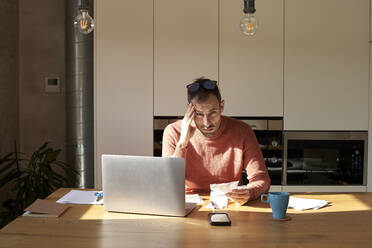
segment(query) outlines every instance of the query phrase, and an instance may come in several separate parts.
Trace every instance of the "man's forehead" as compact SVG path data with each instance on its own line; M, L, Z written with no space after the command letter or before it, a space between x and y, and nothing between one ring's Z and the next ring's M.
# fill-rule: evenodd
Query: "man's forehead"
M211 102L204 102L200 103L196 102L191 102L194 104L196 112L209 112L214 110L218 110L219 108L219 103Z
M206 113L211 112L215 110L217 110L219 109L215 107L207 108L200 108L196 107L195 109L197 113L198 112L204 113L204 112Z
M196 98L192 99L191 102L195 107L195 110L199 112L206 112L211 111L215 109L219 109L220 105L220 104L216 96L210 94L207 99L204 99L204 101L198 101L198 99Z

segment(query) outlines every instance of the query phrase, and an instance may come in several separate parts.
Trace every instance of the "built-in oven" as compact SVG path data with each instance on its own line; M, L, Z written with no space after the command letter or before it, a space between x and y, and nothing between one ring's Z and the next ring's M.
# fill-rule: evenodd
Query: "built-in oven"
M367 148L368 132L309 132L284 131L283 135L284 147L283 185L366 185L367 155Z

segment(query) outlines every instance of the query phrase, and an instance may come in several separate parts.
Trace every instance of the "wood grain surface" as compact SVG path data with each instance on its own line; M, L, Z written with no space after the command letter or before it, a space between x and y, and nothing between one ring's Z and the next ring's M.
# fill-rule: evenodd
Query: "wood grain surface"
M296 193L292 196L307 198L328 200L330 205L318 210L297 211L289 208L288 213L292 220L279 222L272 219L269 205L256 200L240 207L232 203L223 211L228 213L232 222L232 226L210 226L206 217L211 210L199 205L187 218L115 213L104 212L102 205L73 205L59 218L20 217L15 220L0 230L0 247L146 247L289 247L372 247L372 193L308 193L300 194ZM59 189L46 199L55 201L70 190L69 189ZM209 203L208 196L203 196L205 203Z

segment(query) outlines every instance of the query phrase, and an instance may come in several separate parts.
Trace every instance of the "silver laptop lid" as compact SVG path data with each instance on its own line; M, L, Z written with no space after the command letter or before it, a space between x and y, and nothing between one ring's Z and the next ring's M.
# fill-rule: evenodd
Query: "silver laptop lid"
M140 156L116 155L102 155L102 174L104 198L104 210L109 211L135 213L164 215L181 216L185 216L185 163L183 158L168 158Z

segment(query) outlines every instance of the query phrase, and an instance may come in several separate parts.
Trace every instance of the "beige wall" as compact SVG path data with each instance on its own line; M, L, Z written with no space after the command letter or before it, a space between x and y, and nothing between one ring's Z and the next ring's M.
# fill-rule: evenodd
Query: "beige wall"
M64 149L65 137L65 96L64 92L65 66L65 0L20 0L19 50L20 52L19 71L20 139L20 147L23 152L30 153L39 147L44 141L50 141L53 148L60 148ZM47 76L60 76L62 88L62 93L44 93L44 78Z
M94 32L95 38L95 75L94 94L95 116L95 186L101 188L101 154L153 155L153 149L153 41L153 0L133 1L129 5L127 1L105 0L103 1L95 1L95 12L96 28Z

